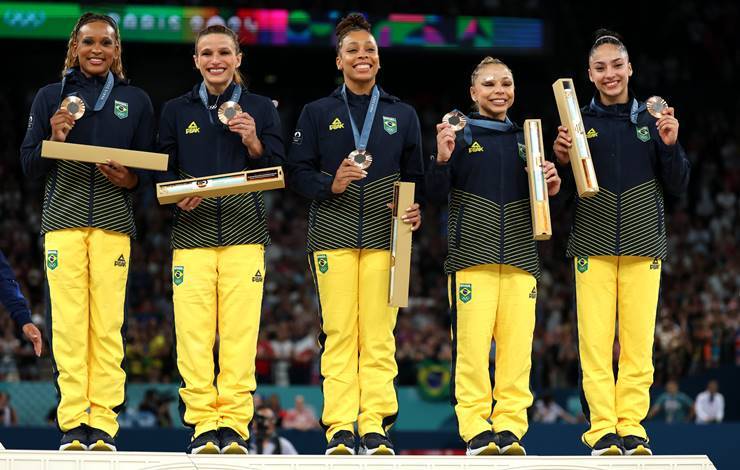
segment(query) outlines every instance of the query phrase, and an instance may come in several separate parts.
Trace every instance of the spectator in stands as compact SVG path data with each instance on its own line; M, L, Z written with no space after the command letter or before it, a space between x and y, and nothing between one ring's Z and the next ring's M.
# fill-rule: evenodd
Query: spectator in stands
M305 398L301 395L296 395L293 408L286 411L283 421L283 427L286 429L294 429L304 431L320 428L314 410L309 406L305 404Z
M679 391L678 383L674 380L670 380L666 385L666 390L657 398L648 415L648 419L653 417L662 411L666 423L679 423L688 421L691 415L692 411L693 402L689 396Z
M276 455L294 455L298 453L291 442L277 433L277 422L275 413L269 406L263 405L256 412L253 421L254 428L250 442L249 452L253 454Z
M544 423L554 423L564 421L568 423L575 424L579 420L570 414L556 402L550 392L545 392L542 397L535 402L535 410L533 418L533 421Z
M17 414L13 407L10 404L10 395L6 392L0 392L0 426L6 427L11 426L16 426L18 422Z
M719 387L717 380L710 380L705 391L701 392L697 397L695 403L696 423L701 424L719 423L723 421L725 405L723 395L718 391Z

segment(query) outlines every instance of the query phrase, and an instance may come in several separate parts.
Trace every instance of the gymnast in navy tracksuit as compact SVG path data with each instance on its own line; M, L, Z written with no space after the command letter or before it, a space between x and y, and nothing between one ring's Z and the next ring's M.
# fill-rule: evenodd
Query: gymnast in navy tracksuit
M195 430L189 448L190 453L247 453L248 426L253 414L252 394L256 388L255 359L265 273L265 247L269 242L264 201L260 191L213 198L187 197L176 204L172 235L173 259L173 298L177 344L177 364L184 383L179 393L184 405L184 422ZM169 171L166 179L194 178L281 165L284 154L280 119L270 99L247 91L238 70L242 55L239 49L238 37L228 28L215 24L201 31L196 39L196 65L203 78L191 91L166 103L162 110L159 137L159 150L169 154ZM243 111L224 124L218 118L218 108L227 101L237 102ZM214 383L214 363L212 353L217 332L220 338L218 373Z
M362 440L359 452L389 454L394 452L386 432L395 421L398 409L394 383L396 373L394 329L397 311L387 303L391 259L390 254L391 212L386 205L393 200L393 186L396 181L416 181L418 191L424 175L418 119L414 109L379 88L375 79L379 66L378 47L362 15L351 14L337 25L337 68L343 72L345 84L330 95L306 105L299 119L289 154L289 183L291 188L312 201L309 217L308 242L309 258L319 298L322 321L322 344L321 371L323 378L324 406L322 420L328 441L327 454L355 453L354 425L356 421ZM373 159L369 167L362 169L347 158L350 153L366 147ZM417 203L406 211L405 222L416 228L422 223Z

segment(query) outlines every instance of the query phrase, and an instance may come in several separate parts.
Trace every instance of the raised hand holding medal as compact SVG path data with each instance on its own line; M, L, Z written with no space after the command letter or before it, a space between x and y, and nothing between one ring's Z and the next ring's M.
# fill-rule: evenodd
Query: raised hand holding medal
M657 119L656 126L662 141L667 145L673 145L677 142L679 123L674 114L674 108L669 106L665 99L658 96L653 96L647 99L646 104L647 109L650 114Z

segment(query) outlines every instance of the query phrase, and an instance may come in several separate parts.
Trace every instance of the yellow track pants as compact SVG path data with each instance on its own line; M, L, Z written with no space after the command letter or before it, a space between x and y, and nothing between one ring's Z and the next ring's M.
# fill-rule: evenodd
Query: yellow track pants
M57 420L59 428L64 432L83 424L98 428L115 437L118 431L117 414L124 401L125 373L122 365L124 357L124 340L123 331L125 315L126 289L129 269L130 239L128 235L94 228L76 228L47 232L44 237L45 264L50 320L50 337L56 382L59 393Z
M535 320L536 280L530 273L509 265L491 264L464 269L449 276L448 283L452 322L452 345L453 351L451 397L457 418L460 436L467 442L484 431L500 432L506 430L521 438L528 430L527 409L532 404L533 398L530 387L531 354ZM493 338L495 342L495 369L493 391L489 373L489 358Z
M252 393L256 390L255 360L265 274L264 245L236 245L226 247L179 249L173 250L173 298L175 317L177 364L184 383L179 393L184 409L183 421L194 429L194 437L208 431L224 427L232 428L244 438L249 436L248 427L254 412ZM217 332L219 337L218 359L219 373L214 387L215 366L213 353Z
M581 439L591 447L605 434L616 433L621 436L632 435L647 438L646 432L641 424L649 409L649 389L652 384L654 371L652 359L657 306L660 282L661 260L643 257L621 256L595 256L574 258L576 287L579 351L582 374L582 388L585 399L584 410L591 426ZM612 364L615 333L617 322L620 349L617 380L615 380Z
M354 431L355 421L361 436L373 432L383 434L394 424L398 411L398 406L394 380L398 372L395 356L395 342L394 331L398 309L388 306L388 292L390 269L390 252L386 250L360 249L338 249L311 253L309 258L318 294L322 324L321 345L321 372L323 383L324 404L321 421L326 431L327 441L339 430Z

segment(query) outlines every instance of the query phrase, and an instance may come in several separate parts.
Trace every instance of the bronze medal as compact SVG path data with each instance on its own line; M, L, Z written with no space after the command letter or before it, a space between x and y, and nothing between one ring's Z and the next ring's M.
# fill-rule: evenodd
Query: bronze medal
M464 114L459 111L455 111L445 114L442 121L448 123L455 132L462 130L465 126L467 122Z
M221 105L218 109L218 119L225 125L238 114L242 112L242 110L239 104L233 101L227 101Z
M354 150L349 154L347 158L351 160L355 165L364 170L368 168L372 163L372 157L370 153L365 150Z
M70 113L73 116L74 120L80 119L85 113L86 106L84 101L80 98L76 96L67 96L61 103L60 109L64 109Z
M659 120L662 117L663 113L668 106L666 100L658 96L653 96L648 98L646 102L647 109L650 114Z

